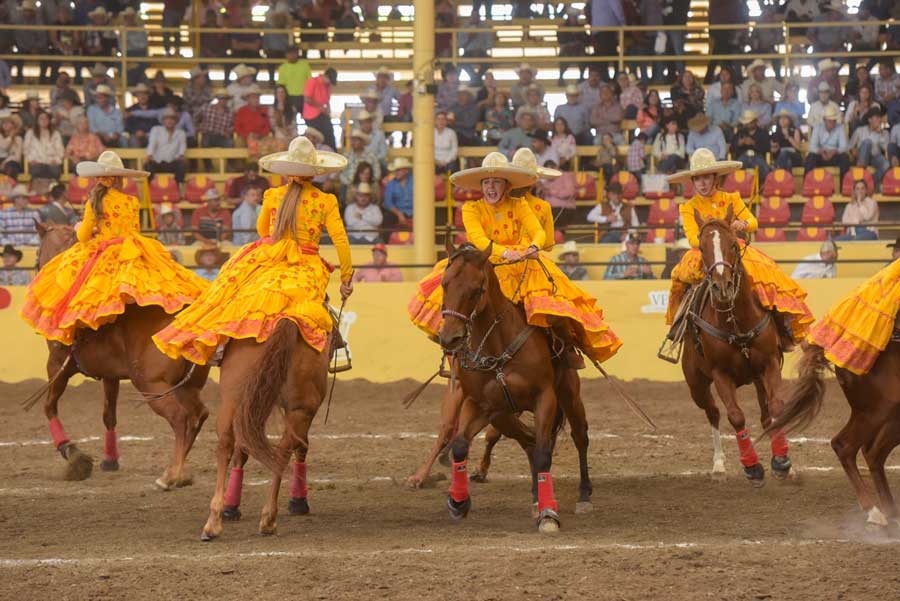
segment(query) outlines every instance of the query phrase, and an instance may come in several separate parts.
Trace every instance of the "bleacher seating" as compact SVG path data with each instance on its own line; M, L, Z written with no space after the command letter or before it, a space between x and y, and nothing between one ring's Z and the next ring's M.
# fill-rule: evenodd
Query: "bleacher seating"
M852 192L855 182L861 179L865 181L868 195L875 193L875 183L872 174L868 169L861 167L851 167L845 175L842 182L841 190L841 194L845 196L852 196Z
M742 198L747 199L751 197L753 193L754 170L738 170L729 174L726 178L723 185L723 189L728 192L738 192Z
M783 228L769 227L760 227L756 233L756 241L761 242L781 242L786 241L786 236Z
M789 171L782 169L774 169L768 174L763 185L762 195L769 196L789 197L795 194L795 183L793 175Z
M177 202L181 200L181 193L173 176L166 174L157 174L150 182L149 188L151 201L154 203L171 202Z
M790 220L790 207L786 199L779 196L769 196L761 199L757 218L760 226L767 225L786 225Z
M801 218L801 223L805 225L813 225L818 226L829 225L834 222L835 210L831 200L823 196L813 196L807 200L803 207Z
M576 199L579 200L593 201L597 200L597 180L592 174L585 172L580 172L576 174Z
M835 188L834 175L824 168L817 168L811 170L804 176L802 189L802 193L804 197L821 196L829 197L834 194Z
M74 204L83 204L85 203L94 184L93 180L89 178L77 177L77 176L70 179L67 188L67 195L70 202Z
M900 196L900 167L895 167L888 170L885 174L882 181L882 194L889 196Z
M798 232L797 237L797 241L825 241L828 237L826 229L817 227L802 227Z
M188 177L185 185L184 200L194 203L202 203L204 194L211 189L215 189L215 181L211 178L204 175L193 175Z
M395 231L390 234L389 238L388 243L394 245L409 245L413 244L414 240L413 233L406 231Z
M611 182L618 182L622 187L623 192L622 195L624 199L632 200L636 198L640 192L640 184L636 177L631 173L627 171L620 171L613 175Z

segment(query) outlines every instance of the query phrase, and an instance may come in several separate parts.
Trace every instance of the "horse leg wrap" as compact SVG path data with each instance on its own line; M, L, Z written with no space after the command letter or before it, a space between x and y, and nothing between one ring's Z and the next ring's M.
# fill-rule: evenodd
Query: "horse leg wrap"
M243 473L243 469L239 467L232 467L229 478L224 501L225 507L239 507L240 505L242 491Z
M771 440L771 448L773 457L784 457L788 455L789 451L789 444L783 430L778 430L773 432Z
M459 462L453 462L452 465L451 485L449 491L450 497L457 503L464 501L469 497L469 489L468 491L469 480L467 468L467 460Z
M555 512L558 511L558 505L555 499L553 487L552 475L548 472L540 472L537 477L538 511L540 512L546 509L551 509Z
M304 499L308 497L307 466L305 462L295 462L293 464L293 475L291 483L290 494L291 498Z
M54 445L58 450L66 443L71 442L63 427L58 417L53 417L49 422L49 427L51 435L53 439Z
M115 430L108 430L105 434L104 459L111 461L117 461L119 458L119 452L117 446L117 435Z
M740 454L740 462L745 467L750 467L759 463L758 455L752 443L752 440L746 428L736 433L736 437Z

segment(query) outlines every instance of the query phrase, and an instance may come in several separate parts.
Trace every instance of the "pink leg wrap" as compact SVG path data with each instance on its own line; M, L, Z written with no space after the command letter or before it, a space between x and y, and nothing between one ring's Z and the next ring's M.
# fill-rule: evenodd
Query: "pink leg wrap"
M789 452L789 444L783 430L778 430L772 433L771 443L772 455L775 456L787 456Z
M291 498L304 499L308 497L307 468L307 463L294 461L293 466L293 474L290 491Z
M740 454L740 462L745 467L750 467L759 463L758 455L753 446L749 433L746 428L736 433L736 436Z
M58 449L64 444L69 442L70 440L63 427L58 417L53 417L49 422L49 428L55 447Z
M542 472L538 474L537 481L538 507L539 513L545 509L558 510L558 505L555 499L554 494L552 476L549 472Z
M233 467L230 473L224 501L226 507L238 507L240 504L242 491L243 473L243 469L239 467Z
M466 500L469 496L468 486L469 482L467 468L467 460L459 462L452 462L451 485L449 491L450 496L454 501L458 503Z
M119 452L117 446L117 436L115 430L107 430L105 436L104 459L116 461L119 457Z

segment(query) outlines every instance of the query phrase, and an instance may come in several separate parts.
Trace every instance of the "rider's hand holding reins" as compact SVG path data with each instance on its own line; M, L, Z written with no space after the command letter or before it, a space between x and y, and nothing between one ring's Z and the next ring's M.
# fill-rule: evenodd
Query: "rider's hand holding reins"
M340 291L342 302L347 300L351 295L353 291L353 284L351 279L345 282L341 282Z
M540 249L536 246L532 244L526 250L524 254L525 257L531 259L535 258L539 256Z
M732 230L737 233L746 232L749 224L746 220L734 220L731 225Z

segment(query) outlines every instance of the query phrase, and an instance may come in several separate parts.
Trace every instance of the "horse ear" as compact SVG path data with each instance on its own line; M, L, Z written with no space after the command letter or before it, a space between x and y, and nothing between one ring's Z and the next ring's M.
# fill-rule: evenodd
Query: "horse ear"
M448 227L448 230L445 235L445 250L448 258L454 254L456 249L455 249L452 238L452 235Z
M725 219L725 223L729 225L731 224L734 219L734 210L733 205L729 205L726 214Z
M483 265L489 260L492 254L493 245L493 241L491 241L484 251L481 253L481 257L480 264Z
M34 224L39 236L39 237L43 238L45 234L46 236L47 230L47 226L43 223L37 219L33 219Z

